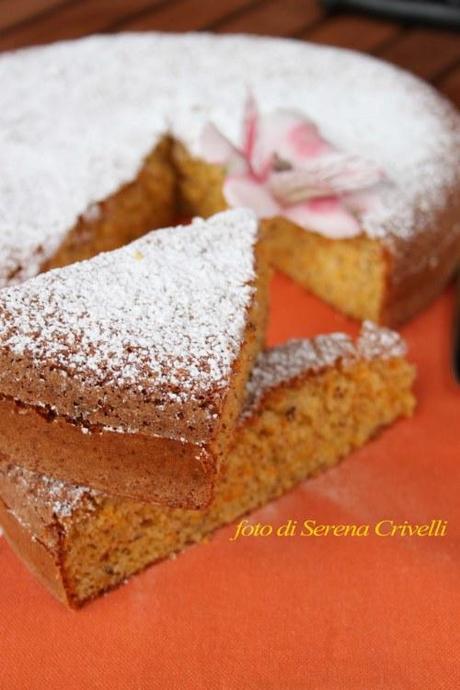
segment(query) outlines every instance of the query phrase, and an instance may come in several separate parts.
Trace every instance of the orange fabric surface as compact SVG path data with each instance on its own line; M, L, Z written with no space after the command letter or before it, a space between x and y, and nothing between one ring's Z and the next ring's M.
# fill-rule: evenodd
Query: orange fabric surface
M310 518L322 523L373 523L384 518L417 523L438 519L449 521L445 538L399 537L245 538L232 543L233 527L225 528L207 543L192 548L173 561L154 566L118 590L75 613L55 602L12 554L4 539L0 539L0 688L135 689L154 688L236 688L253 689L335 688L372 690L378 688L460 688L460 436L459 432L460 388L454 384L449 369L452 293L447 293L426 312L402 329L419 370L417 389L419 404L415 417L395 425L335 469L305 484L252 516L257 521L278 525L290 518L303 522ZM273 285L270 343L339 329L355 334L358 327L279 275Z

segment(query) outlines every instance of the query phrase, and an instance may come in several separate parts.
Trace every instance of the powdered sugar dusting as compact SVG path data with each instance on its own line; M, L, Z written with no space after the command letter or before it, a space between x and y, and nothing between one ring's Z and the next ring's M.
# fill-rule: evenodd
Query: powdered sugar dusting
M0 284L29 277L50 257L79 215L135 177L144 159L163 133L170 131L197 155L203 124L211 122L234 143L238 141L248 85L265 112L281 107L298 109L318 124L327 139L343 151L367 158L383 169L395 186L384 195L381 207L363 218L364 232L392 244L394 239L409 239L428 225L430 216L444 206L447 190L459 178L460 122L453 109L430 88L401 70L350 52L293 41L239 36L124 34L87 39L3 55L0 59L0 231Z
M290 382L301 376L321 371L341 361L344 366L348 366L360 358L370 360L380 358L385 359L403 357L407 352L406 344L399 334L389 329L378 326L372 322L366 320L362 326L360 335L356 342L342 332L321 336L308 340L292 340L280 346L265 350L257 359L247 389L247 399L244 414L245 418L252 413L267 391Z
M86 487L70 484L24 468L9 464L7 474L9 482L14 482L24 494L29 504L46 505L51 513L58 518L70 517L75 509L81 502L84 496L95 496L96 492Z
M258 399L268 390L296 378L304 373L317 371L332 365L341 357L355 356L355 347L351 339L344 334L338 333L309 340L291 340L282 346L269 349L261 354L255 364L248 387L248 409L251 409L253 402Z
M40 387L39 375L44 367L59 378L65 390L68 378L83 383L83 395L94 386L123 388L147 398L160 390L164 401L182 402L198 398L208 391L224 390L228 384L232 366L240 351L246 325L247 311L255 292L254 248L258 235L258 225L251 211L237 210L220 213L207 221L197 219L189 226L155 231L122 249L39 276L20 286L4 289L0 294L0 349L15 361L25 357L33 364L25 376L37 378L35 389ZM4 394L7 373L0 371L0 389ZM55 401L46 398L41 401L49 405Z
M404 357L407 353L407 345L400 335L396 332L390 329L378 326L370 321L365 321L362 326L361 332L356 345L357 351L359 355L367 359L371 359L381 357L388 359L394 357Z

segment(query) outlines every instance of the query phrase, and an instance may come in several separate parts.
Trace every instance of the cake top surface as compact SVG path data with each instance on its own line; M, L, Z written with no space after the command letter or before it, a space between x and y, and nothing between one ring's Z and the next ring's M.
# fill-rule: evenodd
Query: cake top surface
M252 414L266 393L271 390L312 372L316 373L333 366L340 360L345 366L359 359L371 360L379 358L384 359L403 357L406 353L406 344L399 334L390 329L378 326L369 320L362 323L360 335L356 341L342 333L323 335L310 339L290 340L285 345L265 350L257 360L247 387L247 398L244 414L245 418Z
M394 185L388 190L380 208L362 218L365 233L392 242L409 238L421 228L420 215L428 216L444 205L447 191L459 179L460 118L453 108L427 85L397 68L352 52L290 40L237 36L137 34L121 34L113 36L99 36L1 55L0 60L0 257L0 285L35 275L82 213L136 177L145 156L168 130L198 156L202 127L209 121L233 142L238 142L248 88L265 112L282 107L297 109L317 123L325 137L345 152L363 156L379 165Z
M283 345L265 350L259 356L247 386L247 404L242 419L257 412L259 403L269 391L281 386L288 386L301 377L333 367L340 359L346 366L359 359L365 359L403 357L406 352L406 345L398 334L388 329L378 327L370 322L364 322L360 336L356 341L341 333L320 336L310 340L292 340ZM0 463L0 494L9 505L18 518L29 525L33 524L38 514L49 523L55 517L64 520L83 504L90 510L100 494L92 489L64 482L5 463ZM27 502L21 499L27 493Z
M144 407L146 416L153 407L159 416L180 414L174 425L180 431L198 415L208 415L210 426L218 415L221 399L227 390L233 365L239 355L245 333L248 311L255 293L255 247L258 237L258 223L250 211L234 210L221 213L208 220L195 219L191 225L155 231L123 248L62 269L57 269L0 292L0 392L34 405L54 406L56 413L78 418L91 423L93 410L115 407L122 427L134 416L136 404ZM185 405L193 407L181 422ZM137 410L139 418L150 428L141 411Z

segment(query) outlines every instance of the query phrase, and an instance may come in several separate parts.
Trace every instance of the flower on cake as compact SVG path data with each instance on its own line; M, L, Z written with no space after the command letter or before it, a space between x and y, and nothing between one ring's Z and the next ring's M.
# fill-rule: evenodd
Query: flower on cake
M223 165L226 171L223 192L229 206L249 207L261 218L279 216L284 217L306 229L312 230L332 239L341 239L357 236L361 231L359 216L373 209L378 204L380 188L387 183L384 172L373 163L359 156L341 152L324 138L315 124L301 113L281 108L269 114L261 114L253 96L249 95L246 102L241 146L237 147L211 123L206 123L201 136L201 153L207 162Z

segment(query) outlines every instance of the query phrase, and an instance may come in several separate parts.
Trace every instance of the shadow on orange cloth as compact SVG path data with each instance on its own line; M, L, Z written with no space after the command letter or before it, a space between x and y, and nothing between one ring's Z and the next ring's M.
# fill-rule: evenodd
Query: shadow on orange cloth
M332 471L307 482L283 498L256 512L254 520L278 526L287 520L314 520L323 524L353 523L373 525L383 518L418 523L439 519L448 521L446 537L375 537L248 538L230 542L235 528L225 528L207 543L189 549L175 561L161 563L79 612L69 612L51 598L10 551L4 539L0 539L0 689L108 688L115 690L162 688L317 689L456 688L460 686L460 392L449 371L452 294L448 292L402 331L410 346L410 357L418 366L418 409L413 420L402 420ZM359 328L281 276L275 277L272 293L272 318L269 335L270 345L286 339L342 330L355 334Z

